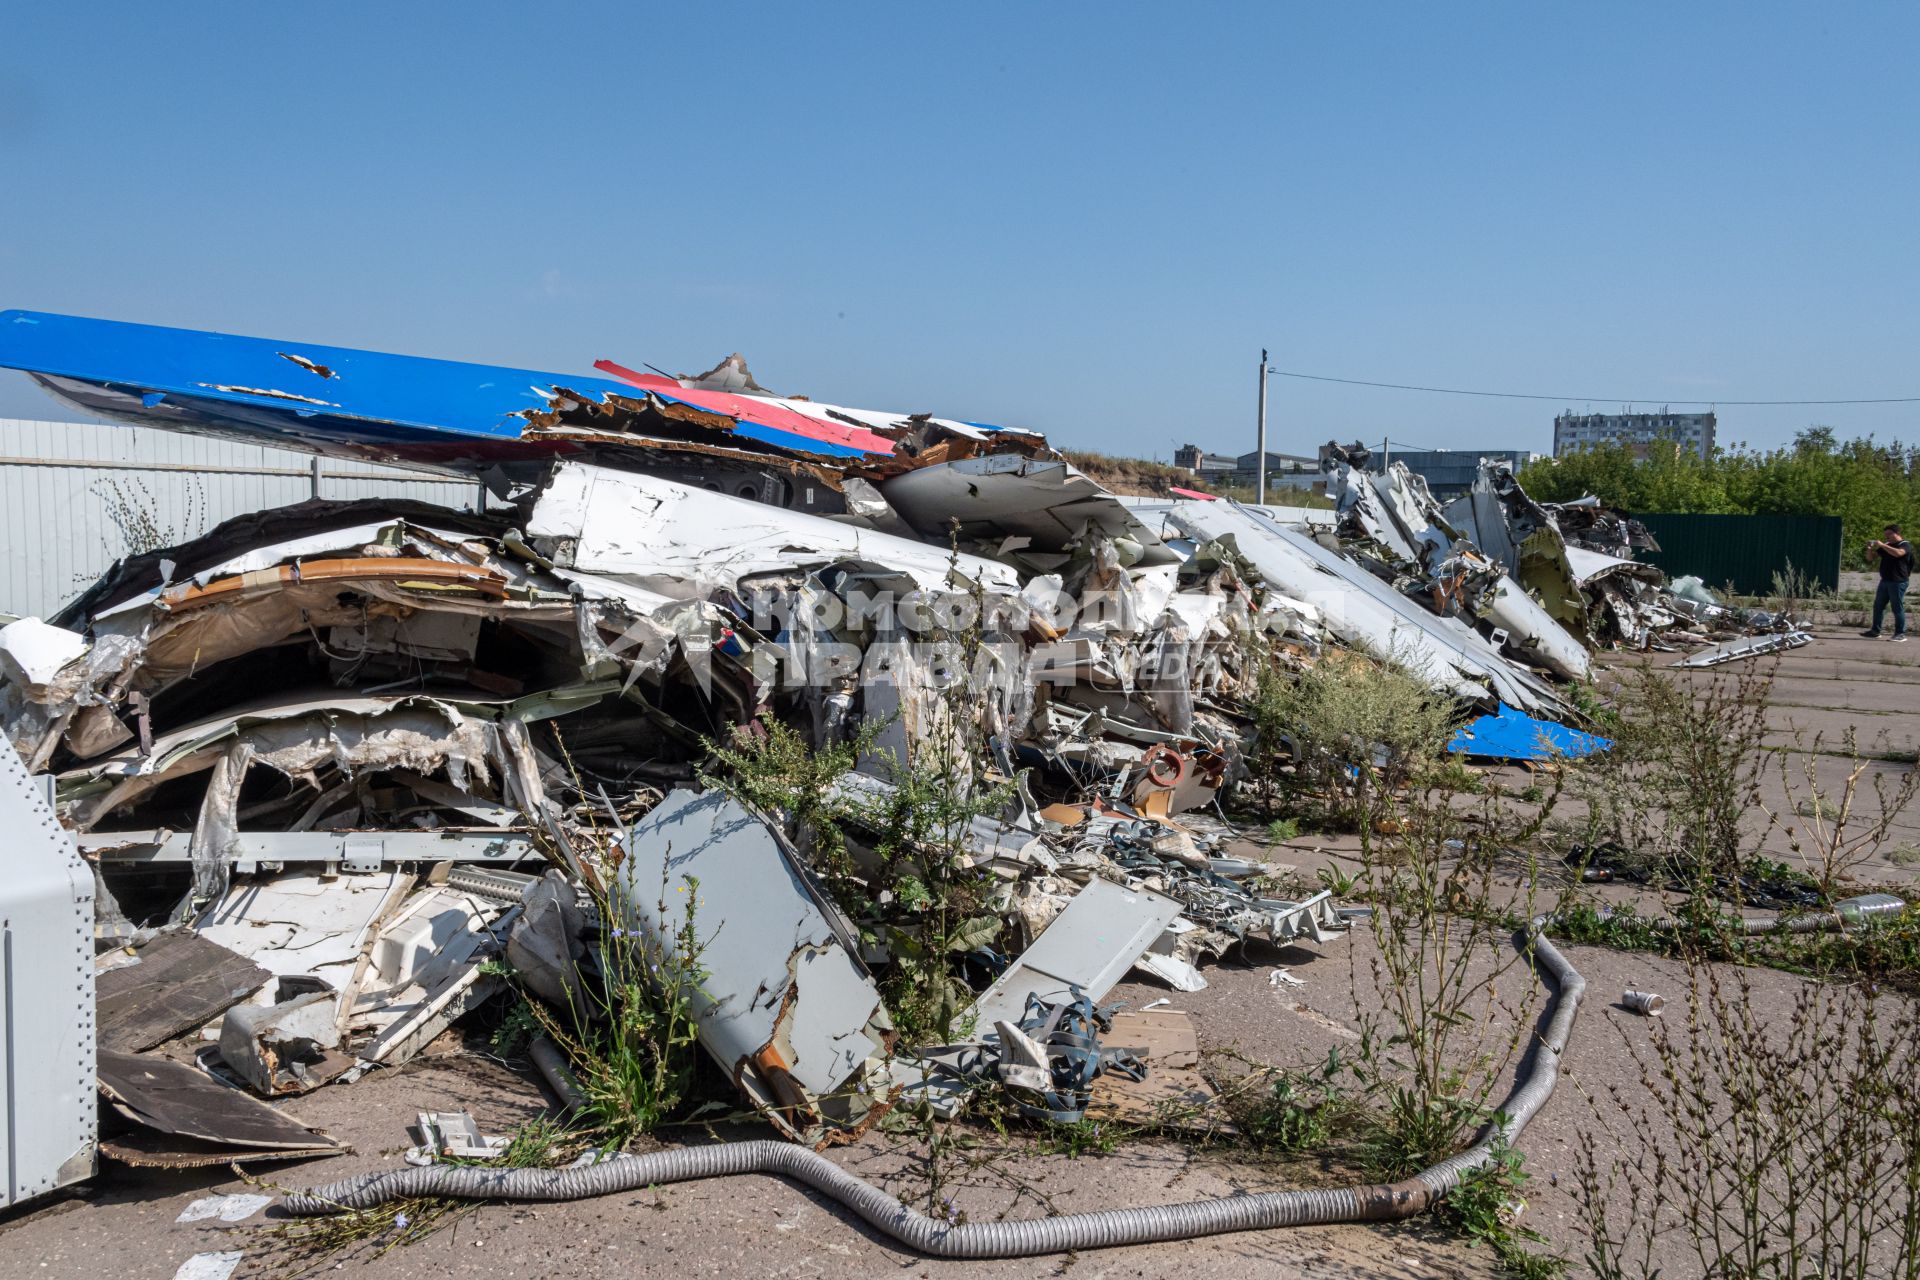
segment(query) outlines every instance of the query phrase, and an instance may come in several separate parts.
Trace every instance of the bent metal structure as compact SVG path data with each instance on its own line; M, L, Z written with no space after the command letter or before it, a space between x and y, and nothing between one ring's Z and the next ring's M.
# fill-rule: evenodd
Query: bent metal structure
M1260 508L1178 493L1122 501L1032 433L935 415L853 409L766 391L736 355L697 375L640 374L605 359L581 376L16 311L0 313L0 360L79 404L127 421L479 476L497 500L480 514L393 500L301 503L232 519L186 542L126 558L55 614L0 626L0 727L29 771L52 778L53 811L96 870L92 939L103 950L134 946L139 964L103 973L101 1084L124 1121L101 1150L128 1163L219 1163L337 1154L341 1146L270 1104L402 1061L498 990L503 959L536 997L567 1002L581 956L619 935L578 901L583 887L687 873L686 910L750 940L708 957L698 1036L749 1105L795 1143L696 1148L570 1172L423 1170L330 1190L307 1209L419 1184L555 1197L757 1167L811 1180L916 1247L968 1257L1418 1211L1486 1155L1486 1143L1403 1184L960 1228L922 1219L802 1148L854 1138L903 1097L952 1113L980 1088L1007 1088L1044 1115L1083 1114L1094 1078L1144 1065L1091 1046L1095 1004L1131 969L1198 991L1205 963L1252 939L1334 944L1349 925L1327 892L1282 899L1202 816L1263 750L1248 703L1271 672L1305 670L1337 650L1401 665L1475 720L1453 749L1499 759L1606 749L1570 728L1565 686L1611 627L1649 642L1747 626L1721 606L1666 607L1645 578L1622 570L1576 578L1571 536L1493 467L1452 518L1401 468L1373 478L1334 458L1335 526L1308 530ZM905 774L952 766L1010 798L937 855L991 888L968 943L995 963L963 980L978 1032L962 1045L904 1043L879 995L901 899L883 886L887 815ZM860 757L836 786L851 846L832 890L783 815L758 812L703 784L716 747L781 734ZM1535 929L1521 941L1558 988L1552 1017L1505 1124L1516 1133L1544 1100L1578 1002L1579 979ZM153 1052L171 1037L205 1034L206 1052L265 1101ZM205 978L165 1011L142 1007L135 975L178 970ZM619 924L670 946L676 922L642 908Z

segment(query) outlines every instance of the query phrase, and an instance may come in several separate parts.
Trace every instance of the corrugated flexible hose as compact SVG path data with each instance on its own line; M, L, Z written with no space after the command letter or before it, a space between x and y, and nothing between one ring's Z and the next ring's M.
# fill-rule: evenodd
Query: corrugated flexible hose
M1206 1235L1291 1226L1401 1218L1426 1210L1457 1185L1465 1173L1487 1163L1496 1139L1514 1140L1552 1093L1586 983L1542 932L1548 917L1538 917L1516 934L1515 945L1530 954L1554 987L1550 1015L1502 1108L1502 1122L1485 1127L1474 1147L1396 1183L1330 1189L1296 1190L1024 1220L953 1224L925 1216L810 1150L783 1141L760 1140L675 1149L560 1170L433 1166L361 1174L285 1198L284 1208L297 1216L366 1209L399 1197L432 1196L511 1201L563 1201L628 1191L657 1184L750 1173L782 1174L830 1196L902 1244L926 1255L950 1258L1003 1258L1193 1238Z

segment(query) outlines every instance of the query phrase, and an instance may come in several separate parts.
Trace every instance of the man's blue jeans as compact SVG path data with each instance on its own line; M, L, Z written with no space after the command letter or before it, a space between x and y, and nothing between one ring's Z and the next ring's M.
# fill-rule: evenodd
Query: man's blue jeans
M1895 635L1904 635L1906 630L1905 599L1909 583L1905 581L1889 581L1883 580L1878 583L1875 594L1871 629L1877 633L1881 630L1883 617L1889 604L1892 610Z

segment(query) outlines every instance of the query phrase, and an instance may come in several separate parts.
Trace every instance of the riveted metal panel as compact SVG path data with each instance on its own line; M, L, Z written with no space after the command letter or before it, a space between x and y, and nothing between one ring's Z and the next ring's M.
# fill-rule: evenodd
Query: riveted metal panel
M93 1175L97 1140L95 1009L93 954L93 881L68 832L60 825L15 751L0 745L0 828L8 834L6 875L0 878L0 1085L0 1208L16 1204Z

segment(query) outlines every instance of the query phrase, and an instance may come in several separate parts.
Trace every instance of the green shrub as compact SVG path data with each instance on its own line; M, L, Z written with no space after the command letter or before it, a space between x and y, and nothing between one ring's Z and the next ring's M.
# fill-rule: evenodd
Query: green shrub
M1003 811L1013 792L1010 786L988 787L945 753L928 752L934 763L890 768L892 788L876 800L852 799L834 786L869 751L881 726L868 727L853 741L814 751L798 731L773 721L761 735L711 747L715 765L707 777L761 810L783 818L837 905L854 925L870 952L884 956L877 978L893 1023L905 1045L943 1043L955 1033L955 1021L974 999L972 990L954 970L960 956L995 943L1004 924L988 902L996 881L972 867L966 841L975 818ZM859 859L850 850L855 836L864 845Z
M704 947L697 925L697 879L690 876L672 890L688 899L681 922L670 939L656 939L611 923L625 918L618 900L599 894L599 917L610 924L600 946L598 977L582 976L574 1003L558 1011L537 1000L526 1001L541 1029L569 1057L585 1101L581 1121L606 1144L617 1148L666 1121L684 1100L691 1085L697 1059L698 1028L692 1000L707 976L701 958ZM658 918L668 918L663 882Z
M1326 1148L1343 1123L1352 1116L1354 1101L1338 1081L1345 1068L1336 1050L1332 1050L1326 1063L1315 1072L1273 1071L1264 1088L1249 1096L1236 1090L1230 1111L1245 1140L1261 1149L1288 1154L1301 1154Z
M1531 1176L1524 1171L1522 1156L1504 1142L1496 1139L1488 1163L1467 1173L1442 1204L1442 1215L1468 1240L1489 1245L1507 1275L1524 1280L1552 1280L1565 1274L1568 1264L1564 1258L1530 1252L1522 1241L1540 1241L1538 1233L1520 1227L1516 1220L1518 1207L1523 1204L1522 1193Z
M1379 815L1385 796L1435 765L1451 732L1454 710L1451 702L1435 695L1426 682L1392 660L1379 661L1331 650L1294 679L1279 671L1263 677L1252 704L1263 754L1284 738L1293 744L1294 782L1305 792L1302 801L1315 805L1332 824L1359 828Z

